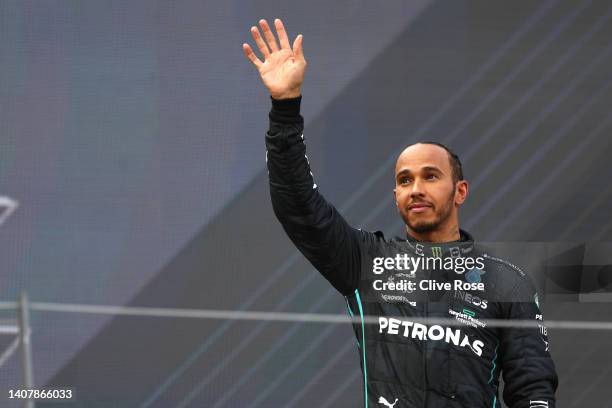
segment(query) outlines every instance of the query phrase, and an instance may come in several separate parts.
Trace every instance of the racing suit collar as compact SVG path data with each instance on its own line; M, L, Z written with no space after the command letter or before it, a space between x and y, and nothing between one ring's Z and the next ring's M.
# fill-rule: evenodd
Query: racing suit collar
M406 238L395 237L396 241L405 242L411 250L413 252L418 255L441 257L452 257L463 256L471 252L474 246L474 240L471 234L464 230L460 229L460 240L447 242L431 242L419 241L408 234L406 234Z

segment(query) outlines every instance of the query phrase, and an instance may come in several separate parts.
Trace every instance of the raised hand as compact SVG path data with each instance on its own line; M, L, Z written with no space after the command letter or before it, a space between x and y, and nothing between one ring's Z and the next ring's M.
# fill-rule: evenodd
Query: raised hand
M291 48L283 23L280 19L275 19L274 23L280 43L280 48L266 20L262 19L259 24L263 32L263 39L256 25L251 28L251 34L264 60L263 62L256 56L249 44L243 43L243 50L245 55L258 70L264 84L274 99L284 99L296 97L301 95L301 89L307 64L303 54L302 45L303 36L301 34L296 37Z

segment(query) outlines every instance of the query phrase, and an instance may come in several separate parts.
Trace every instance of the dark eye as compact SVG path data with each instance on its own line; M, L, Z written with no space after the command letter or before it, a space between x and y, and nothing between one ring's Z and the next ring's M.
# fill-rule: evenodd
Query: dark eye
M438 176L434 174L431 174L426 177L427 180L437 180L438 178Z
M411 181L410 180L408 177L402 177L401 179L400 177L399 183L402 184L406 184Z

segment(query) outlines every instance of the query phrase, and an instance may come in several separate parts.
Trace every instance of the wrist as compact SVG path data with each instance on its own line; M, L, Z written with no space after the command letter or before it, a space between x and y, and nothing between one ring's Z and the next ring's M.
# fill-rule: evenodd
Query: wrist
M271 96L272 107L269 118L276 122L283 123L292 123L299 122L303 120L300 114L301 96L283 99L276 99Z
M299 88L294 90L288 91L281 93L272 93L270 94L272 98L272 99L276 100L291 99L301 96L301 88L300 90Z

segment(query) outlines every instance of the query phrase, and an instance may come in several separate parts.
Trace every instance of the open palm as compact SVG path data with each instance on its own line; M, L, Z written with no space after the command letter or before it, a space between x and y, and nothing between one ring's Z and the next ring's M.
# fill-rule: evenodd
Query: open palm
M277 18L274 23L280 43L280 48L266 20L261 19L259 24L263 32L263 39L257 27L251 27L251 33L256 44L263 57L263 62L256 56L249 44L243 43L243 50L245 55L258 70L264 84L274 99L282 99L296 97L301 94L301 89L307 64L303 54L302 45L303 36L298 34L291 48L288 37L281 20Z

